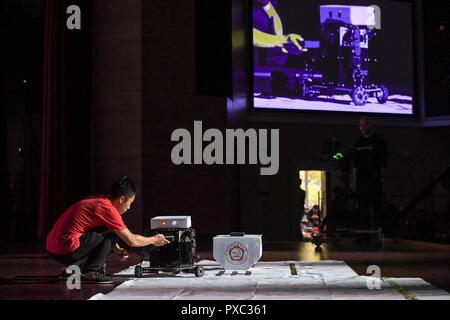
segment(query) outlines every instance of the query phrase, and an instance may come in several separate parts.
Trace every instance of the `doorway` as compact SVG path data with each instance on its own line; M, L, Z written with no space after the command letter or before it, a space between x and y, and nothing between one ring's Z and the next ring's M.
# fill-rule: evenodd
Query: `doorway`
M301 211L303 214L300 220L299 230L303 241L311 241L314 233L319 232L322 223L327 213L327 172L323 170L298 170L296 179L301 179L302 183L297 185L297 192L301 189L303 189L305 194L304 207Z
M298 241L307 240L308 236L305 232L306 227L310 228L312 223L311 219L308 220L306 215L316 204L320 212L320 216L319 220L323 221L330 212L330 208L331 200L334 196L332 186L339 181L340 173L334 161L304 162L297 161L293 162L291 174L292 183L291 206L291 223L290 236L291 240ZM299 179L303 180L300 187ZM305 205L302 206L303 200ZM304 190L304 194L300 189Z
M327 175L326 171L312 170L299 170L298 176L302 181L302 189L305 190L306 195L305 198L305 212L307 212L313 208L313 206L318 205L321 211L322 215L321 219L325 218L327 209L327 203L326 199L327 195L326 189L327 183Z

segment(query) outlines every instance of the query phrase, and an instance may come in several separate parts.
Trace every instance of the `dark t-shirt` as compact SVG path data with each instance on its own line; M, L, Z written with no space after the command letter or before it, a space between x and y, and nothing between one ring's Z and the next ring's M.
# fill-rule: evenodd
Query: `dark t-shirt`
M363 180L376 181L380 179L380 167L386 168L387 164L387 149L385 140L378 135L375 134L368 138L360 137L356 142L353 159L353 167L357 169L357 180Z

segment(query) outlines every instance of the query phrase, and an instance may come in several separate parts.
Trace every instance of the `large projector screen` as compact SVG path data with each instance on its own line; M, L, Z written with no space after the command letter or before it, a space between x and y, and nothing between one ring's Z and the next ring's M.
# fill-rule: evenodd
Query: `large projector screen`
M370 1L350 0L344 1L300 0L253 0L253 104L253 108L343 112L407 115L414 115L414 65L413 42L413 5L407 1Z

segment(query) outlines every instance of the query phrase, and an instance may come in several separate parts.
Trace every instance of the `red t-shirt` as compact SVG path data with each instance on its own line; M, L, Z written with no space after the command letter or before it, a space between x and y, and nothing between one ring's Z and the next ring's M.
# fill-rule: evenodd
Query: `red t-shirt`
M47 238L46 245L47 250L51 253L61 255L70 253L77 249L80 245L80 238L83 234L96 227L106 227L108 231L116 232L125 230L127 228L123 221L121 216L108 198L104 196L91 196L76 203L66 210L58 220L49 234Z

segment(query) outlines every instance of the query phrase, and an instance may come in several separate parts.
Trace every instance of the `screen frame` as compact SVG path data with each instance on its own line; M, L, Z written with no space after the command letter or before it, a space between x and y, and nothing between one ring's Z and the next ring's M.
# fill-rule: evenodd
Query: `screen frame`
M423 37L422 33L419 29L422 23L422 16L419 15L422 3L421 0L381 0L385 2L397 2L409 4L411 6L412 40L412 44L413 50L412 54L413 68L412 72L413 76L412 82L413 88L413 99L412 114L381 113L369 112L328 111L326 110L303 110L291 109L269 108L260 108L254 107L254 81L253 26L253 0L248 0L248 18L247 39L249 39L247 47L248 53L248 86L249 90L248 97L248 110L251 116L258 118L269 113L275 115L287 115L290 117L300 116L303 118L310 116L326 119L327 116L342 117L341 120L358 118L364 115L382 119L401 119L406 121L410 120L415 122L422 118L424 113L424 100L423 83L423 57L422 46L423 40L419 37Z

